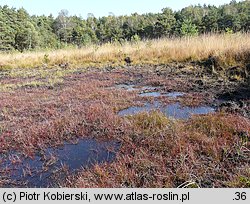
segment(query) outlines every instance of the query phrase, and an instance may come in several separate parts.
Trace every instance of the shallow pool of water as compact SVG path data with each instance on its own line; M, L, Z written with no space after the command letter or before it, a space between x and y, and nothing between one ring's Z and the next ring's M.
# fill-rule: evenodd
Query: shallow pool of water
M149 112L155 110L157 110L161 112L167 116L168 117L174 118L177 119L187 119L191 117L193 115L198 115L212 113L215 111L214 108L213 108L209 106L203 106L193 107L181 106L180 103L175 103L164 106L160 103L161 102L156 101L153 103L147 103L143 106L139 107L140 106L133 106L126 109L122 110L118 113L120 116L134 115L143 112Z
M175 98L180 97L185 95L185 93L179 92L173 92L165 94L165 96Z
M160 92L145 92L147 93L143 93L139 94L139 96L144 97L158 97L162 95Z
M119 148L118 142L107 142L99 141L92 139L82 139L76 144L65 143L63 146L56 148L49 148L41 155L36 155L34 159L27 158L23 160L20 164L12 164L9 159L1 164L1 169L9 169L9 177L13 182L7 187L11 186L28 187L54 187L53 179L52 179L57 169L61 168L62 166L66 166L69 172L74 172L81 169L81 168L88 167L94 164L113 161ZM26 184L24 185L24 181Z
M139 94L139 96L144 97L154 97L167 96L165 97L175 98L180 97L185 95L185 93L179 92L178 92L162 93L158 91L153 91L155 92L144 92Z

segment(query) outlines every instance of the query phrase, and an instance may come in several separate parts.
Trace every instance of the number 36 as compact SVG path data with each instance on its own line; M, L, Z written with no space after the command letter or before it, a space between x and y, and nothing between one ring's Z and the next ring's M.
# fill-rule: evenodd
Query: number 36
M235 193L236 197L234 200L246 200L247 198L246 192L237 192Z

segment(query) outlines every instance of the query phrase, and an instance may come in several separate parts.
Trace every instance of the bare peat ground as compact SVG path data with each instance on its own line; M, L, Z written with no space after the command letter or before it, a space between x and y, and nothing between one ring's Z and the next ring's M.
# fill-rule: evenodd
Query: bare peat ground
M169 65L124 67L101 69L77 69L71 70L63 69L37 70L29 71L28 75L19 70L14 73L2 72L0 78L0 178L0 187L180 187L250 187L250 113L249 82L243 80L239 82L218 77L202 71L195 65L174 63ZM186 117L177 118L165 111L170 104L178 104L178 112L182 107L191 110L201 107L210 107L210 114L190 114ZM131 107L145 107L145 103L152 107L136 114L120 115L121 111ZM67 153L70 159L64 159ZM56 76L52 79L49 75Z

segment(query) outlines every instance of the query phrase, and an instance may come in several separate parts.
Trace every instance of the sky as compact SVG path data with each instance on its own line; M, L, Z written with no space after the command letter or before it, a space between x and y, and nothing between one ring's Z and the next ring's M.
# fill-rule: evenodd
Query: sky
M34 15L48 15L52 14L55 18L58 14L61 9L67 9L70 15L76 15L85 18L87 17L88 13L92 13L96 17L108 16L110 12L117 16L120 15L128 15L135 12L139 14L146 13L156 13L161 11L161 9L168 7L172 8L174 10L179 10L185 7L190 5L194 5L200 3L201 5L206 4L214 5L218 6L229 2L232 0L0 0L0 6L7 5L10 7L19 8L23 7L29 14Z

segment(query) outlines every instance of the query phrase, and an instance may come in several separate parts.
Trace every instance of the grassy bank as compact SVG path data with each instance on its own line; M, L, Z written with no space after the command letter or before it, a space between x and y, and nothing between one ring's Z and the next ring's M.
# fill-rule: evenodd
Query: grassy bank
M178 62L201 61L213 56L219 65L223 67L238 65L244 65L249 63L250 49L250 38L249 34L239 34L208 35L204 35L196 37L189 37L173 39L163 39L121 44L117 43L100 45L94 45L82 48L80 49L74 48L53 51L29 52L9 54L0 53L0 68L4 69L13 68L53 67L56 66L61 66L74 68L77 67L95 67L116 66L125 64L124 58L130 57L133 65L142 64L158 64L174 62Z

